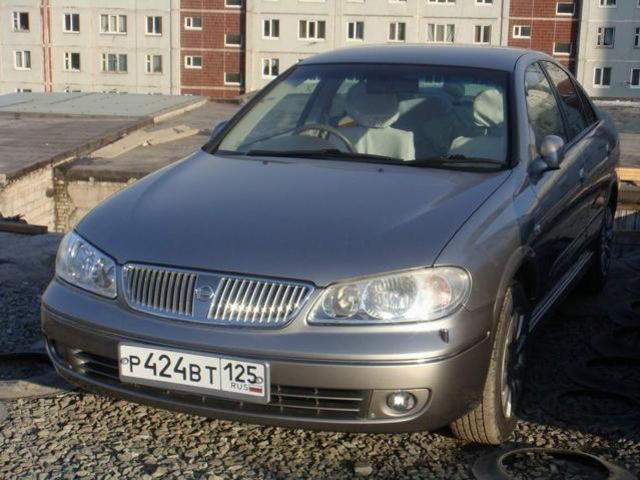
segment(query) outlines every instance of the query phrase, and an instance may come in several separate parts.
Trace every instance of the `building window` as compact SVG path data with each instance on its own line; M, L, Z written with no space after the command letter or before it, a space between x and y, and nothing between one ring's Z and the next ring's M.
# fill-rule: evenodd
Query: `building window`
M127 15L115 15L101 14L101 24L100 29L101 33L120 34L125 34L127 31Z
M630 84L631 88L640 88L640 68L632 68L631 73L631 77Z
M242 0L225 0L225 7L235 8L239 8L242 7Z
M513 27L513 37L516 38L528 39L531 38L531 26L529 25L517 25Z
M70 14L64 14L63 21L63 31L66 33L80 33L80 15L77 13L72 13Z
M162 16L146 16L146 35L162 35Z
M389 33L388 40L391 41L403 42L406 41L406 22L391 22L389 25Z
M603 8L613 8L617 7L617 0L599 0L599 6Z
M492 27L489 25L475 25L475 31L474 42L478 44L491 44L491 35Z
M28 49L23 51L15 51L15 68L19 70L27 70L31 69L31 53Z
M162 67L162 55L146 55L146 74L161 74L163 70Z
M451 24L431 24L427 24L427 42L432 43L453 43L455 38L455 25Z
M357 40L361 41L364 40L364 21L351 21L347 23L347 40Z
M67 71L76 71L74 72L80 71L80 53L72 52L64 52L64 70Z
M630 84L631 88L640 88L640 68L632 68L631 73L631 77Z
M432 3L449 4L455 4L455 0L428 0L428 3Z
M262 61L262 78L273 78L279 76L279 59L275 58L263 58Z
M238 33L225 33L224 42L225 42L225 46L238 47L242 46L242 35Z
M612 48L614 46L615 34L615 27L598 27L597 32L597 46L602 47Z
M12 12L12 22L14 31L29 31L29 12Z
M553 47L553 53L556 55L564 55L566 56L571 55L572 51L572 45L571 43L561 42L554 42Z
M242 81L242 77L240 73L238 72L225 72L224 75L224 84L227 85L237 85L237 86L241 85Z
M634 48L640 48L640 27L636 27L635 29L634 36Z
M109 73L127 73L127 54L110 54L102 53L102 71Z
M202 18L200 17L185 17L184 26L185 24L185 29L190 30L201 30L202 28Z
M488 5L492 5L493 4L493 0L476 0L476 4Z
M265 19L263 22L263 38L274 39L279 38L279 26L280 24L278 19Z
M325 39L326 33L326 21L315 21L299 20L299 39Z
M574 15L575 9L575 5L572 3L566 3L558 2L556 8L556 14L559 15L563 15L570 16Z
M201 56L185 56L184 65L185 63L185 68L190 69L201 69L203 64L203 57Z
M611 82L611 67L598 67L594 69L594 87L605 88L610 86Z
M18 87L17 89L16 87L16 93L31 93L32 91L32 89L28 88L22 88Z

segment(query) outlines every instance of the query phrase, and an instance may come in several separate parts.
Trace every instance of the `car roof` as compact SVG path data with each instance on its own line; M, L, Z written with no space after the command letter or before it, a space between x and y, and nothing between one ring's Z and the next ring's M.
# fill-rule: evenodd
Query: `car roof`
M417 64L447 66L458 66L484 68L513 72L518 59L524 55L536 53L530 50L515 48L476 46L462 46L454 45L442 46L418 44L406 44L396 45L383 44L379 45L369 45L338 49L310 57L300 62L300 64L357 63L396 64Z

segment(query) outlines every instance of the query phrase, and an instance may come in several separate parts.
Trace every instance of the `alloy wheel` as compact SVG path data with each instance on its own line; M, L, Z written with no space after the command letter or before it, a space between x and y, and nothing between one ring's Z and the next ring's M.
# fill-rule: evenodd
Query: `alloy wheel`
M510 320L507 334L505 340L501 369L501 383L500 387L502 412L506 419L510 419L514 414L520 400L522 394L524 381L523 376L525 364L525 340L526 336L525 327L525 314L514 304Z

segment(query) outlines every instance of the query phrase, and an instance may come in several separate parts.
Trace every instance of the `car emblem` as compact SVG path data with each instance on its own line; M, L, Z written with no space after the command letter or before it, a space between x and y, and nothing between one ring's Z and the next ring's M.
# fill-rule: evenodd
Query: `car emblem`
M204 285L204 286L197 288L194 293L195 298L199 301L205 302L212 299L215 293L214 289L208 285Z

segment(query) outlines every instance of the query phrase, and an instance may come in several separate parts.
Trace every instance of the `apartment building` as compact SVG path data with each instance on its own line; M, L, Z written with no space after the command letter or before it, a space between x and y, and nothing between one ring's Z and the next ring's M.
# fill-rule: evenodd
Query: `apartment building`
M580 45L577 73L578 79L591 95L597 97L640 98L640 0L592 0L583 2L582 19L579 41Z
M4 0L0 5L0 94L19 91L86 91L161 94L196 94L217 97L233 97L242 92L244 6L241 0L84 0Z
M251 0L247 2L246 23L247 38L246 43L245 81L247 92L260 88L280 73L307 56L336 48L367 43L436 43L502 45L508 41L508 16L509 0Z
M578 50L578 34L581 16L581 10L580 1L534 0L510 0L509 21L509 29L510 33L508 45L516 47L533 49L543 51L554 56L554 58L574 72ZM595 0L584 0L588 3Z
M42 19L39 8L39 1L29 0L10 2L0 1L0 93L19 91L44 91L45 80L44 76L43 35Z
M243 72L244 68L245 20L245 6L243 0L181 0L179 13L180 23L181 65L181 92L187 94L195 94L221 98L235 97L244 91Z

